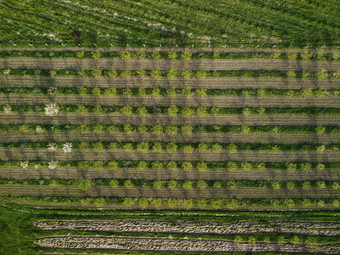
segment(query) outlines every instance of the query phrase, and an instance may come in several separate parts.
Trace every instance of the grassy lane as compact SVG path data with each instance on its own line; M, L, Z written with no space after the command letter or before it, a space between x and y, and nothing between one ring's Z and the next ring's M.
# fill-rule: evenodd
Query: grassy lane
M133 150L128 153L124 150L118 150L114 152L111 152L107 150L98 151L73 149L71 153L66 153L62 150L58 149L54 152L48 152L47 150L39 149L22 149L0 148L0 160L6 161L19 160L59 160L63 161L82 160L142 160L151 161L155 160L162 161L205 161L209 162L214 161L226 161L271 162L308 162L312 163L321 162L338 162L340 157L340 152L336 151L327 151L323 152L309 151L298 151L294 152L286 151L253 151L243 150L232 153L225 150L218 152L208 150L205 152L200 152L196 151L186 154L181 151L173 152L175 153L159 152L152 152L144 153Z
M337 190L329 188L322 189L318 188L308 189L278 189L274 191L272 189L258 188L237 188L233 189L219 188L209 188L203 189L193 188L189 190L182 188L176 188L172 189L166 188L158 189L147 187L134 187L130 188L120 187L115 188L100 186L90 187L85 191L82 190L75 186L53 186L21 185L0 185L0 196L5 196L22 197L20 196L47 197L143 197L154 198L158 197L165 198L196 198L213 199L232 199L230 198L241 199L249 198L254 199L260 199L264 198L275 199L287 198L292 199L324 199L333 198L338 199L340 196L340 190Z
M108 142L114 141L121 142L141 142L145 141L154 142L165 142L188 143L198 143L203 142L212 143L216 142L221 143L244 143L267 144L340 144L340 134L291 134L261 133L241 134L233 133L228 134L218 133L206 133L180 134L168 135L163 133L159 135L151 133L145 133L143 134L135 132L130 133L120 132L92 132L70 131L58 131L32 132L10 131L8 132L0 132L0 143L36 142L75 142L80 141L97 142L95 141Z
M73 125L96 124L112 124L153 125L160 124L164 126L167 125L232 125L261 126L274 125L281 126L287 125L306 126L340 126L340 115L316 115L294 114L267 114L245 115L214 115L200 116L196 115L192 116L184 116L180 115L173 117L163 114L140 116L135 114L127 115L117 113L111 114L60 114L51 117L41 113L16 113L4 114L3 111L0 115L0 124L33 124L64 125L73 124Z
M40 76L38 77L32 76L0 76L0 87L5 88L19 87L28 88L36 87L47 88L51 87L51 86L63 88L91 87L108 88L112 87L121 88L131 87L133 88L137 87L154 88L154 87L165 88L171 87L182 88L189 86L193 88L220 89L280 89L284 90L295 89L306 89L310 88L315 89L340 89L340 79L317 79L285 78L245 78L241 77L229 78L208 78L204 79L186 78L176 78L172 79L166 78L160 78L156 79L149 77L114 78L98 77L57 76L53 77Z
M216 71L245 71L262 70L289 71L300 70L314 72L323 70L330 71L340 71L340 62L326 61L314 61L292 60L266 59L218 60L190 60L186 61L182 60L172 60L126 59L128 60L106 58L108 59L84 59L66 58L60 59L54 58L0 58L0 69L6 68L15 69L41 69L39 70L51 69L56 70L93 69L97 68L102 69L108 69L112 68L121 70L124 69L135 70L142 69L153 70L151 69L166 70L173 68L180 70L185 69L198 70L202 69Z
M0 96L0 105L39 105L48 104L53 102L59 105L84 105L119 106L123 106L127 105L134 106L172 106L170 105L197 107L201 106L210 107L240 108L251 107L282 108L292 108L296 107L301 108L322 107L329 108L340 108L340 97L336 96L318 97L307 97L267 96L206 96L202 98L198 97L172 96L174 97L150 96L105 96L83 95L57 95L53 96L43 95L27 95L13 94L9 95L4 94Z
M338 181L340 177L340 169L309 170L301 171L292 171L272 169L260 170L253 169L251 170L236 170L228 171L224 169L219 169L207 170L203 172L196 170L188 170L176 169L172 170L162 169L139 169L119 168L114 170L106 169L95 169L91 168L85 169L81 169L69 167L58 167L52 170L44 167L38 169L32 168L25 169L17 167L11 168L0 168L0 179L17 180L24 180L28 178L32 180L38 179L40 180L63 179L112 179L159 180L255 180L272 181L276 180L281 181L289 180L304 181L322 180L329 181Z

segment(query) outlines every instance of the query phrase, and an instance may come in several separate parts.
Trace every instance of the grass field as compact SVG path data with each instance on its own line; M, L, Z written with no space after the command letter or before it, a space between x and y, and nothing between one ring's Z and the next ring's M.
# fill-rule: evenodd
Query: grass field
M0 2L0 32L0 230L0 254L189 254L293 254L339 254L340 162L340 91L339 8L336 1L201 1L129 1L84 1L10 0Z

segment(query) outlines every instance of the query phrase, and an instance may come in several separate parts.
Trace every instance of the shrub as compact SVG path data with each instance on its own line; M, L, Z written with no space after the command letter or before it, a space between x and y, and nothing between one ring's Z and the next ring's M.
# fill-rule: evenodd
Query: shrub
M191 95L191 87L189 86L184 87L181 91L181 95L185 97L190 97Z
M102 107L100 105L96 105L93 109L93 113L96 114L102 114L103 112Z
M147 142L142 142L138 144L137 147L137 151L144 153L147 153L149 150L149 143Z
M167 161L166 168L172 170L178 169L177 168L177 163L174 161L169 161L168 163Z
M192 134L193 127L191 126L185 125L187 126L181 126L181 133L187 135Z
M111 170L116 170L118 167L118 162L114 161L109 161L108 164L108 169Z
M104 92L105 95L114 96L117 94L117 91L115 87L112 87L105 89Z
M100 142L94 142L93 145L93 149L98 152L103 150L104 148L103 144Z
M79 180L78 183L77 187L81 190L84 191L88 190L92 185L91 181L87 179L81 179L83 180Z
M173 51L169 51L168 54L168 58L169 60L173 60L177 59L177 52Z
M200 152L204 152L204 151L208 150L208 145L205 143L200 143L198 146L197 150Z
M287 188L290 189L295 189L296 187L295 183L292 181L288 181L286 184Z
M138 126L137 131L142 134L148 133L148 131L147 127L143 124L142 124Z
M158 136L159 135L163 134L163 127L162 126L158 124L159 125L154 125L152 128L152 132Z
M302 163L301 166L301 170L311 170L312 168L311 164L309 163Z
M176 78L178 75L178 70L173 68L172 68L168 70L167 73L167 77L171 79Z
M158 161L154 161L153 163L152 161L152 167L151 165L152 169L160 169L164 168L164 166L162 162Z
M327 187L325 182L323 181L317 181L317 184L318 188L319 188L323 189Z
M220 209L222 207L223 203L224 202L220 199L215 199L217 200L214 200L211 202L211 206L215 209Z
M333 182L332 184L332 188L335 189L339 189L340 187L340 186L339 182Z
M123 129L125 133L132 133L133 132L133 128L132 125L128 124L124 124Z
M126 207L130 207L134 204L135 200L136 199L130 198L124 198L123 205Z
M176 94L176 89L174 87L170 87L166 89L166 93L168 97L171 97L176 96L177 92Z
M148 114L148 112L146 108L147 107L141 106L137 108L137 114L141 116L144 116Z
M155 207L157 209L161 207L163 203L162 200L163 199L157 198L152 198L151 205Z
M316 150L318 152L324 152L326 150L326 146L325 145L321 145L317 147Z
M138 90L138 95L141 96L146 96L146 89L143 87L139 87Z
M280 189L281 187L281 183L277 181L274 181L270 184L272 184L272 188L275 189Z
M85 150L90 148L88 147L90 147L88 142L81 142L78 147L80 150Z
M134 148L132 143L127 143L122 146L125 151L133 151Z
M186 50L182 52L181 57L182 60L191 60L192 56L192 54L190 50L186 49Z
M237 188L236 183L234 180L229 180L231 181L227 181L227 187L231 189L236 189Z
M153 88L151 92L151 94L154 98L155 97L161 96L161 92L160 88Z
M101 56L101 52L98 50L93 51L91 53L91 57L94 59L99 59Z
M177 206L178 202L178 200L174 198L170 198L168 199L167 200L167 205L169 208L173 208Z
M139 161L137 168L142 170L147 168L148 166L147 162L143 161Z
M184 181L182 187L187 190L189 190L193 189L192 181L186 180L188 181Z
M312 187L309 181L304 182L302 184L302 188L305 189L311 189Z
M181 76L184 78L190 78L192 75L192 71L189 69L183 69L181 72Z
M219 181L215 181L213 184L213 188L221 188L222 187L222 183Z
M108 76L111 78L114 78L118 76L118 72L114 69L111 68L108 72Z
M78 168L82 169L83 170L90 168L90 161L79 161L77 164Z
M202 189L203 189L207 188L207 184L206 181L202 180L198 180L197 183L197 188Z
M184 106L181 110L181 114L185 116L195 115L193 114L195 113L193 108L186 106Z
M325 165L321 163L318 163L316 167L317 170L324 170L325 169Z
M177 181L173 180L169 180L167 183L167 185L169 189L173 189L177 188L177 184L178 185Z
M154 188L158 190L160 190L163 186L163 182L161 180L157 180L153 182L153 188Z
M128 51L124 50L120 52L120 56L122 60L123 59L127 60L132 58L132 56L130 52Z
M160 52L156 51L153 51L151 56L152 58L152 59L156 60L160 60L161 59L161 55Z
M252 165L248 162L241 162L241 168L246 171L252 170Z
M188 154L193 153L194 149L191 145L184 145L182 149L185 154Z
M206 91L208 91L204 88L199 88L195 90L195 95L198 97L205 97L207 95Z
M91 70L91 75L94 77L100 77L102 74L102 70L101 70L98 68Z
M242 112L243 114L243 115L247 116L252 114L250 109L248 108L244 108Z
M194 204L192 199L184 199L183 203L183 207L188 210L192 208Z
M83 58L85 54L85 52L84 51L80 51L75 53L77 58Z
M228 170L236 170L238 168L236 162L232 162L231 161L227 162L226 166Z
M119 147L118 143L114 142L112 142L109 144L109 148L108 146L109 151L114 152L116 152L119 148Z
M221 145L217 143L216 143L212 146L212 150L217 152L221 152L223 148L222 145Z
M133 112L133 107L128 105L124 106L120 109L120 110L122 114L127 115L131 115Z
M173 153L177 151L177 144L176 144L172 142L170 144L169 142L166 146L166 149L169 154Z
M194 167L193 166L191 162L183 162L182 164L182 168L185 170L190 170Z
M147 75L146 70L140 69L139 68L136 72L137 76L142 77L146 77Z
M256 238L254 236L250 236L248 239L248 243L251 244L256 244Z
M108 125L107 132L113 133L116 132L119 132L120 131L118 127L114 125L110 125L109 127Z
M137 58L140 59L146 59L147 57L147 56L144 50L142 49L141 49L137 51L136 54Z
M165 133L168 135L176 135L178 131L178 127L176 126L167 126L165 129Z
M234 144L229 144L227 147L228 152L231 153L236 153L237 151L237 146Z
M99 133L104 132L104 126L100 124L96 124L93 128L93 132L95 133Z
M203 116L201 115L207 115L207 107L203 106L199 106L197 109L197 115Z
M168 115L171 116L176 116L179 110L177 106L173 105L171 105L168 109Z
M126 188L130 188L134 187L134 185L131 180L125 180L124 183L124 187Z
M118 188L119 186L119 182L116 180L111 180L110 183L109 183L112 188Z
M92 163L92 167L95 169L102 169L104 166L104 162L102 161L93 161Z
M127 78L132 76L131 70L124 70L120 72L120 77Z
M294 163L286 163L286 167L288 171L296 171L297 169L297 165Z
M148 200L147 198L139 198L138 202L138 206L139 206L143 209L144 209L149 205Z
M203 172L207 170L208 168L207 163L205 162L199 162L196 164L196 169L197 167L198 171Z
M162 71L157 69L153 69L155 70L151 70L150 74L152 78L157 79L161 78L162 76Z
M153 149L154 152L161 152L163 150L162 145L163 144L159 142L155 142L152 149Z
M294 207L295 205L295 201L291 199L287 199L286 201L285 199L285 205L289 207Z
M199 70L197 71L195 76L197 77L195 78L202 79L207 77L207 74L205 70Z

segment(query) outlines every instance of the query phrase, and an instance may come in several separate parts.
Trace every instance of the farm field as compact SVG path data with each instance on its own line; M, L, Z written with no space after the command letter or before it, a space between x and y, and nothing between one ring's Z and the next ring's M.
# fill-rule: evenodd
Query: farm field
M18 1L7 0L0 3L0 60L0 254L214 254L340 254L340 91L339 8L335 1L254 1L250 0L216 1L186 0L170 1L132 0L100 1L96 0Z

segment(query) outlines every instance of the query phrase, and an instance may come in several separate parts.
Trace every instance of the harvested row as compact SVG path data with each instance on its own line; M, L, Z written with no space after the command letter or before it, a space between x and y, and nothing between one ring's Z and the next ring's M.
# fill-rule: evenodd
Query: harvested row
M181 188L170 189L168 188L157 189L148 187L134 187L130 188L120 187L116 188L100 186L91 187L84 191L75 186L50 186L22 185L0 185L0 196L12 196L16 197L25 196L42 197L46 196L51 197L57 196L58 197L142 197L153 198L157 197L164 198L194 198L217 199L229 199L233 198L238 199L243 199L247 198L254 199L260 199L264 198L269 199L279 199L283 198L300 199L310 199L339 198L340 194L340 190L332 189L322 189L318 188L308 189L277 189L274 193L272 189L260 188L238 188L234 189L218 188L211 188L201 189L195 188L188 190Z
M125 179L162 180L255 180L272 181L276 180L281 181L291 180L302 181L316 180L333 181L338 181L340 178L340 169L309 170L305 171L292 171L271 169L261 170L236 170L230 171L218 169L204 171L175 169L174 170L160 169L117 169L113 170L107 169L83 169L60 167L52 170L45 167L37 169L33 168L24 169L19 167L17 168L0 168L0 178L3 179L13 180L38 179L43 179L47 180L54 179L107 179Z
M92 48L80 47L82 48L74 47L64 47L56 48L58 47L48 48L32 48L34 47L27 48L19 47L21 48L11 47L5 47L0 50L5 51L12 51L47 52L63 52L67 51L72 52L77 52L81 51L90 52L97 50L104 53L113 52L119 52L123 51L136 52L140 50L151 53L155 51L162 52L174 51L175 52L182 52L186 50L185 48L168 48L164 47L156 48L118 48L114 47L108 48ZM336 54L340 54L339 49L288 49L270 49L252 48L248 49L244 48L199 48L191 48L189 52L196 53L204 52L237 53L241 53L245 54L256 53L296 53L319 54L332 53Z
M338 231L326 230L319 230L326 225L336 228L339 228L339 224L335 223L326 224L322 223L297 222L297 225L292 222L287 223L285 222L269 222L269 226L257 221L244 221L232 223L221 223L209 221L199 222L176 221L176 222L170 221L132 220L121 220L107 221L102 220L100 221L90 220L82 221L36 221L34 225L43 230L68 230L110 232L128 232L151 233L174 233L197 234L216 234L220 235L237 234L272 233L284 233L310 235L339 236L340 234Z
M0 113L0 124L35 124L64 125L71 124L75 125L94 124L127 124L138 125L142 124L147 125L154 125L159 124L164 126L167 125L237 125L256 126L273 125L282 126L286 125L305 126L316 126L320 125L325 126L340 126L340 115L316 115L294 114L272 114L240 115L214 115L200 116L196 115L192 116L184 116L180 115L173 117L163 114L140 116L135 114L127 115L117 113L111 114L60 114L51 117L41 113L12 113L8 114Z
M286 151L249 151L245 150L231 153L226 150L222 150L221 152L215 152L211 151L201 152L194 151L193 153L185 154L181 151L172 153L162 152L152 152L144 153L136 151L132 151L118 150L114 152L111 152L107 150L98 151L73 149L71 153L64 153L64 150L59 149L55 152L49 152L43 149L22 149L0 148L0 160L4 161L23 160L59 160L63 161L96 160L103 160L107 161L112 160L121 160L172 161L205 161L209 162L218 161L232 161L255 162L308 162L312 163L325 162L338 162L340 157L340 152L336 151L317 152L315 151L298 151L294 152Z
M293 244L287 243L283 244L271 243L257 243L253 244L243 243L237 243L230 241L223 240L195 239L179 239L157 238L142 238L120 237L107 237L85 236L55 236L53 237L46 237L41 239L37 242L37 246L45 248L74 249L105 249L147 251L159 251L182 252L246 252L250 253L255 252L285 252L321 254L339 254L340 248L338 245L322 245L310 247L304 244Z
M42 76L38 77L32 76L0 76L0 87L6 88L17 87L23 87L27 88L36 87L42 87L47 88L52 86L55 87L91 87L108 88L113 86L117 88L136 87L154 88L155 87L166 88L170 87L183 88L187 86L194 88L219 89L304 89L309 89L307 88L317 89L321 88L328 89L340 89L340 79L312 79L290 78L244 78L240 77L236 78L217 78L197 79L173 78L175 79L162 78L156 79L148 77L115 78L97 77L86 77L66 76L46 77Z
M156 96L113 96L75 95L60 95L50 96L46 95L18 94L0 94L0 105L31 105L48 104L53 102L59 105L77 105L81 104L86 105L117 106L122 106L126 105L135 106L172 106L170 105L197 107L201 106L210 107L242 108L249 107L264 107L268 108L272 107L281 108L292 108L297 107L302 108L321 107L340 108L340 97L336 96L318 97L300 97L278 96L220 96L188 97L177 95L172 97Z
M199 70L201 69L215 71L243 71L266 70L286 71L297 70L301 70L313 72L324 70L329 71L340 71L340 62L334 61L314 61L292 60L268 59L252 59L230 60L205 60L207 59L183 61L185 60L170 60L130 59L126 60L109 58L95 59L87 59L65 58L60 59L56 58L0 58L0 69L6 68L15 69L49 69L58 70L63 69L74 70L85 69L85 70L98 68L101 69L108 69L112 68L122 70L126 69L131 70L145 69L150 70L154 69L163 70L168 70L172 68L181 70L184 69Z
M57 142L84 141L93 142L97 141L106 142L114 141L121 142L141 142L145 141L154 142L166 142L189 143L198 143L203 142L212 143L216 142L221 143L245 143L268 144L299 144L303 143L310 144L335 144L340 143L340 134L288 134L266 133L253 133L249 134L227 133L207 133L181 134L168 135L163 133L159 135L148 133L143 134L135 132L131 133L117 132L110 133L106 132L97 133L93 132L67 131L30 132L30 133L18 131L11 131L7 132L0 132L0 143L36 142Z

